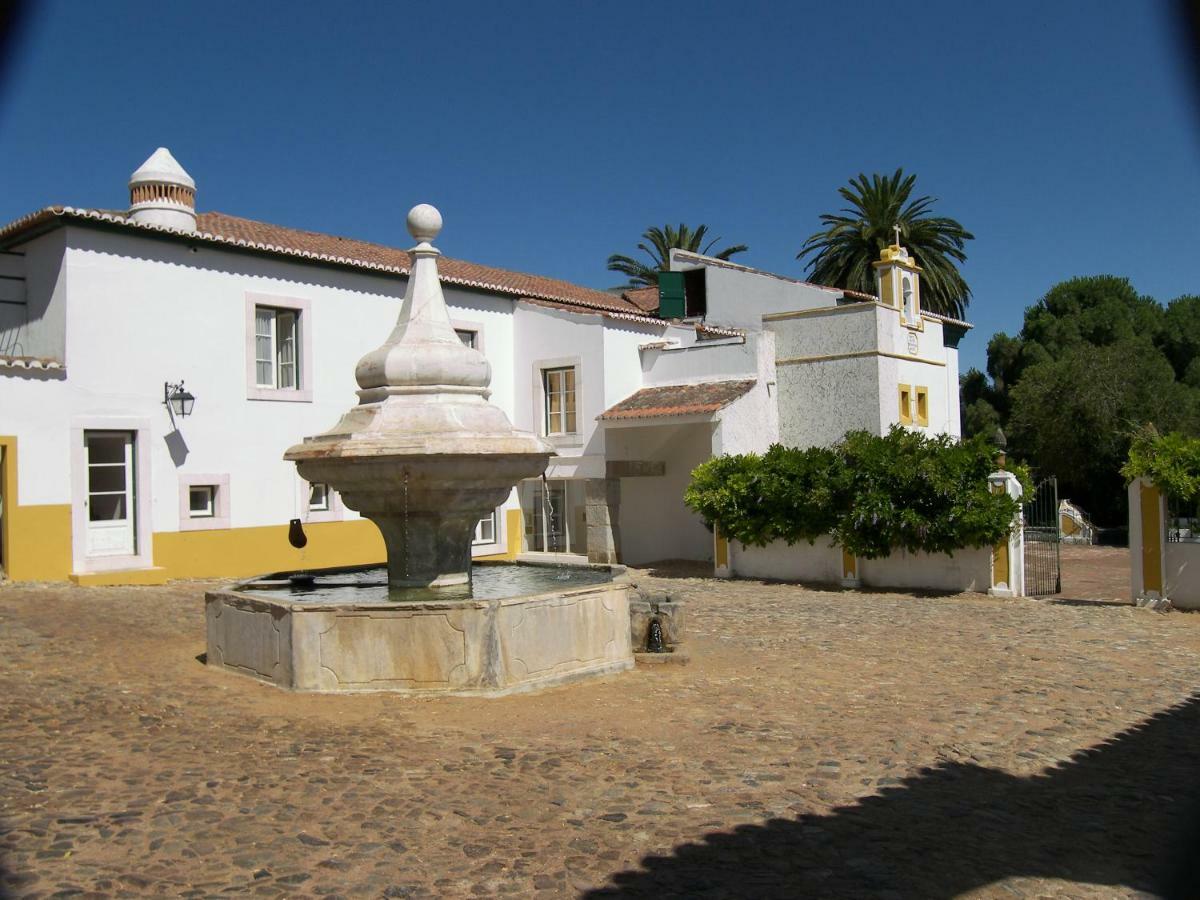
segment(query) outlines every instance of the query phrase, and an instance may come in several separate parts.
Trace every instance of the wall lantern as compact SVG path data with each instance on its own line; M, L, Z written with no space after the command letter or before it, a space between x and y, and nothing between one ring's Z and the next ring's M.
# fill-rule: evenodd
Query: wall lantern
M174 415L185 417L192 413L195 401L195 396L185 389L182 379L178 384L164 383L164 405L167 405Z

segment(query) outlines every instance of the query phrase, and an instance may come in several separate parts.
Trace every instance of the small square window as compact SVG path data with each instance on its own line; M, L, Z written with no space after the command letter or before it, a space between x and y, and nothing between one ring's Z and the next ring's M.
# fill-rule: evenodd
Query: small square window
M308 508L310 512L330 511L330 491L328 485L323 483L311 483L310 488Z
M212 518L216 516L216 501L217 487L213 485L190 485L189 490L189 518Z
M455 329L456 334L464 345L473 349L478 349L478 332L471 329Z

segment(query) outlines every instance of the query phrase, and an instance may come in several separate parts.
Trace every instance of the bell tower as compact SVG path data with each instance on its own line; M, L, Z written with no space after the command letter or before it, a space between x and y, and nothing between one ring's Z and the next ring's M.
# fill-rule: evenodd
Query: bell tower
M132 221L188 232L196 232L195 195L195 182L165 147L159 147L132 175L129 183L131 204L127 213Z
M921 311L920 298L920 275L923 270L913 261L908 252L900 243L900 226L894 225L895 241L881 251L880 259L872 263L876 273L878 299L885 305L899 309L902 323L906 325L919 326Z

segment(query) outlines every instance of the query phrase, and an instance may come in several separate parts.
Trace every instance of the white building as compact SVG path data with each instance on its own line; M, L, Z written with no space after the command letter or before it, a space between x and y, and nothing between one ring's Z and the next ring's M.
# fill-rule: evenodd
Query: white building
M127 213L50 206L0 229L0 561L12 579L151 584L171 578L251 575L274 570L383 562L379 533L322 486L304 484L281 456L287 447L330 426L355 399L354 364L392 329L406 285L409 258L403 250L210 212L195 213L196 184L163 148L132 175ZM482 350L492 364L492 398L519 428L545 433L558 448L543 478L525 482L477 533L476 558L540 558L638 563L667 558L713 559L714 539L680 499L693 466L714 454L762 450L775 441L803 445L834 442L850 427L882 433L895 423L958 435L957 342L968 325L920 311L919 272L897 246L879 264L882 300L809 284L694 254L676 252L661 292L648 288L619 296L556 280L443 258L440 266L447 302L461 336ZM299 551L288 544L288 522L301 519L309 542ZM165 400L170 393L195 397L191 415L177 415ZM453 251L453 221L441 241Z

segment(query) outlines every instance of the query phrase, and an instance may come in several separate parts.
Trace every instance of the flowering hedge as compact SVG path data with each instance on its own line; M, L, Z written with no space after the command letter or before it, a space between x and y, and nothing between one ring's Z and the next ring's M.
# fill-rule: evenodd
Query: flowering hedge
M1019 506L1008 494L991 492L986 476L995 469L994 451L982 435L959 442L947 436L930 437L896 426L883 437L852 431L835 447L799 450L774 444L765 454L728 455L709 460L694 469L684 502L728 538L759 547L780 539L790 544L827 535L855 556L872 559L888 556L897 549L951 554L961 548L993 546L1008 536Z

